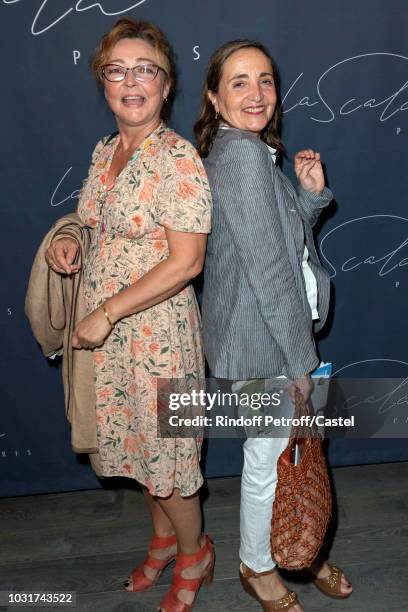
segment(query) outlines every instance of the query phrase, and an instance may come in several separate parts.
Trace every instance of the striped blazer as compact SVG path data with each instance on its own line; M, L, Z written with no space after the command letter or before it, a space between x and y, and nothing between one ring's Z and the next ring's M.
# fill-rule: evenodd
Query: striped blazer
M330 286L329 276L320 263L314 244L312 228L322 210L332 199L332 193L326 187L321 195L316 195L299 188L298 194L289 180L274 163L266 145L253 134L237 129L218 130L209 158L204 161L213 197L212 232L209 237L205 264L202 312L205 353L213 376L235 380L272 377L284 374L290 378L298 378L311 371L319 364L314 341L312 316L307 297L302 269L302 260L305 243L309 252L309 264L317 280L319 321L314 324L315 331L323 326L328 313Z

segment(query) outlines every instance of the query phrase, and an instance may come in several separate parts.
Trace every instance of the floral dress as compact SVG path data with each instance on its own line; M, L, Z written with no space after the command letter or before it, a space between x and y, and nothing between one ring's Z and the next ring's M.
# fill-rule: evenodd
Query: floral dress
M193 287L189 285L175 295L154 306L120 320L100 348L94 349L97 431L99 451L98 472L103 476L128 476L145 485L151 494L166 497L177 487L183 497L193 494L203 482L199 464L201 444L200 438L160 438L157 434L156 378L204 378L204 361L201 336L201 321ZM206 175L199 156L191 144L173 131L161 125L142 143L103 200L100 193L120 136L101 140L95 148L90 169L79 198L78 213L84 223L94 229L83 272L86 305L89 313L119 291L135 283L169 254L165 228L184 232L205 233L210 232L211 197Z

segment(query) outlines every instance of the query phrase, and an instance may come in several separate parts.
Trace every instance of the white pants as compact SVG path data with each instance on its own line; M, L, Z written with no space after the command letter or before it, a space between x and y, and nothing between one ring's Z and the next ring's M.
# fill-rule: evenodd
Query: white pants
M242 562L255 572L262 572L270 570L276 566L271 554L271 545L270 541L271 531L272 508L277 482L277 460L288 444L288 437L281 438L265 437L253 437L247 439L243 446L244 452L244 463L241 484L240 531L240 548L239 555ZM287 394L281 407L282 413L290 417L293 413L293 405Z
M255 572L264 572L272 569L276 566L271 555L271 546L270 542L272 509L277 481L277 460L282 451L286 448L289 438L248 438L244 444L244 463L241 484L240 533L240 548L239 555L242 562Z

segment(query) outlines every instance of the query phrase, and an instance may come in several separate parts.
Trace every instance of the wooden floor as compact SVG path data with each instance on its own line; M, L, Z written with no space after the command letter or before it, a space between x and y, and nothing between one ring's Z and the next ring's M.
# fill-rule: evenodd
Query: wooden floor
M72 590L77 592L77 610L109 612L152 611L169 585L172 569L167 570L156 587L144 594L132 594L122 591L122 584L130 569L143 559L150 535L149 518L140 493L130 487L5 499L0 499L0 590L32 590L63 591ZM334 469L333 474L337 496L337 531L330 557L343 567L354 584L354 593L347 601L339 602L326 598L311 584L300 582L292 574L287 583L298 592L306 612L335 611L370 612L408 612L408 463L400 463ZM237 575L239 536L239 478L210 479L204 505L206 530L215 540L217 556L215 581L211 587L201 590L195 611L260 611L259 605L242 591ZM47 608L31 607L23 610L51 610Z

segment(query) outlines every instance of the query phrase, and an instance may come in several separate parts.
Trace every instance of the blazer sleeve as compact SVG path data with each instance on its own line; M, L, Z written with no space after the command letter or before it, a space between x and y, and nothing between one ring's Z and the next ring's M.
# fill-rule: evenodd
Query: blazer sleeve
M295 283L294 276L286 246L273 184L271 163L268 151L249 139L238 139L229 142L227 148L220 156L215 174L215 194L219 198L221 214L223 214L241 266L257 302L261 315L271 334L281 350L288 375L292 378L298 378L314 369L318 361L313 337Z
M302 210L304 213L310 225L313 227L319 218L321 211L333 200L333 194L326 186L320 195L315 194L304 189L299 185L298 188L298 200Z
M333 198L332 192L326 186L321 194L317 195L302 188L300 184L298 184L297 192L289 178L279 169L279 175L292 197L296 198L297 203L303 214L304 218L312 228L317 221L322 210L329 205Z

